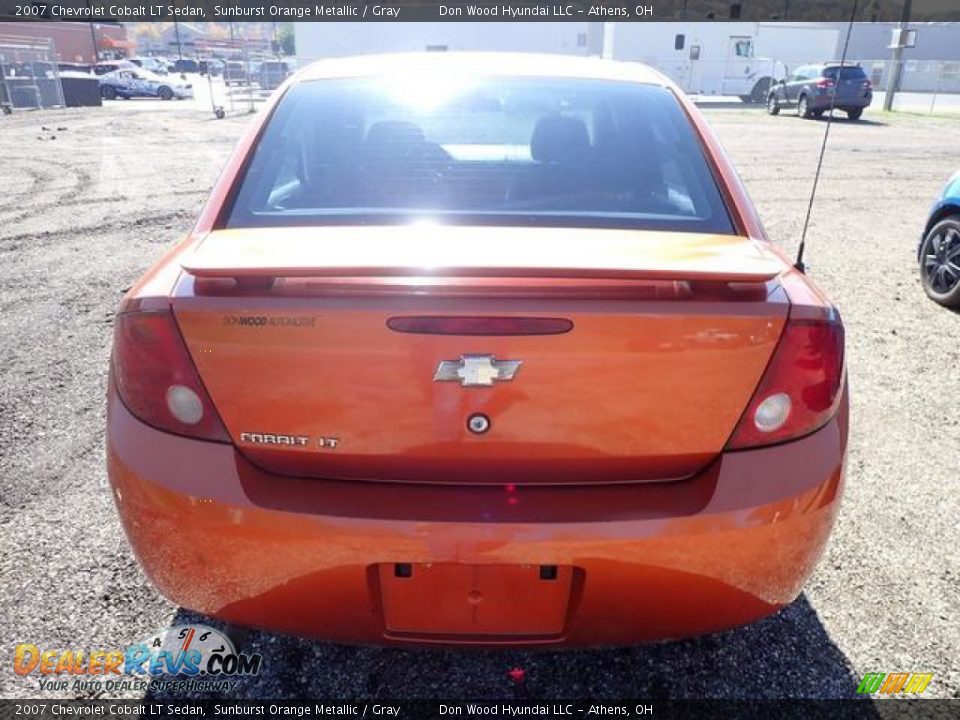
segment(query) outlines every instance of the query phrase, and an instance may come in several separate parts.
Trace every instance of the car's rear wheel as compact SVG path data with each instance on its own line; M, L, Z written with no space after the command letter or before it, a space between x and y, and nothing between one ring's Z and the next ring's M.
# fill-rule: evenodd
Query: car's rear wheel
M862 108L856 108L854 109L847 110L847 114L848 118L852 121L856 121L860 119L863 112Z
M767 111L769 115L775 116L779 114L780 108L776 97L776 93L770 93L770 94L767 100Z
M919 255L920 275L925 292L932 300L946 307L960 308L960 215L956 215L943 220L935 225L924 238Z
M102 86L101 89L101 97L108 100L112 100L116 98L116 90L111 86Z
M763 102L770 90L772 85L772 79L768 77L764 77L757 81L748 97L750 102L758 104Z
M163 100L171 100L173 97L173 92L170 87L165 86L161 86L158 90L158 96Z
M809 101L806 95L801 95L798 101L797 110L798 116L805 119L811 118L812 114L809 107Z

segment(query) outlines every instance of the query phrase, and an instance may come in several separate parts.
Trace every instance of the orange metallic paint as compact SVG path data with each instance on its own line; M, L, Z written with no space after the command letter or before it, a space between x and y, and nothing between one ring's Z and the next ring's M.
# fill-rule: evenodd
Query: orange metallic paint
M782 261L766 245L738 236L628 230L590 229L588 243L583 229L503 227L416 224L392 227L364 226L299 227L221 230L206 235L182 261L183 268L196 277L291 277L362 276L523 277L691 280L762 282L775 278L783 269Z
M456 314L459 306L479 314L564 316L573 322L573 332L555 336L472 337L404 334L390 331L386 319L395 312L437 312L433 299L257 299L254 312L246 300L174 300L177 320L199 371L232 438L253 462L281 473L357 479L456 482L627 482L681 478L698 470L721 451L758 383L785 322L786 305L583 301L443 301L443 313ZM459 383L435 383L431 377L439 362L472 352L488 353L502 359L523 359L516 381L487 388L462 388ZM266 446L242 441L242 432L270 432L311 437L305 446ZM464 421L475 412L492 417L495 431L480 437L469 432ZM227 325L224 319L246 313L266 318L265 326ZM270 326L271 319L307 317L315 322L307 327ZM317 452L316 437L337 437L336 451Z
M346 642L439 645L574 645L625 644L715 631L760 619L795 599L822 552L839 508L847 434L847 395L831 422L807 437L772 447L724 453L722 447L735 421L721 407L744 407L787 312L796 317L820 316L831 307L821 292L772 245L736 173L699 111L668 81L643 72L674 90L700 137L739 236L724 242L762 258L764 283L679 282L668 274L625 277L537 277L535 272L510 273L513 277L384 276L375 266L362 278L340 266L327 277L294 277L244 285L228 277L193 277L180 267L214 276L217 258L199 263L211 233L219 238L223 208L283 88L257 113L228 161L191 233L159 261L127 294L121 310L174 308L193 356L231 433L264 395L245 398L230 388L261 383L264 371L287 396L298 392L295 375L312 371L310 359L290 350L300 336L280 328L259 342L245 341L216 324L216 315L248 307L283 312L327 304L331 337L348 344L360 336L394 346L427 366L475 349L534 362L542 342L568 341L568 371L619 364L632 352L670 380L650 390L648 416L630 417L644 433L661 432L661 444L648 454L667 456L684 477L668 483L648 472L644 482L557 484L549 482L462 482L470 473L457 459L484 462L471 437L430 435L473 407L492 407L521 448L504 446L499 472L521 465L531 478L544 451L553 458L564 431L586 433L587 441L536 478L543 481L595 470L591 480L628 479L630 468L615 447L616 404L638 398L605 368L595 375L604 403L584 402L577 417L533 416L510 420L518 386L477 391L424 381L406 389L413 408L386 432L374 374L331 362L324 367L339 398L310 397L311 405L365 398L349 416L349 431L378 429L393 454L381 457L379 470L410 475L424 462L434 483L358 481L347 460L339 474L313 466L270 471L250 450L157 432L132 416L109 385L107 446L108 474L125 531L149 578L167 597L186 607L237 623ZM440 298L451 315L511 307L514 314L570 317L575 330L561 337L469 339L389 334L382 323L393 314L418 314ZM534 592L523 614L544 611L545 621L526 626L497 607L479 624L471 621L472 577L499 598L504 585L538 565L556 565L563 574L562 600ZM687 363L697 351L693 339L720 316L739 346L711 369L717 353L704 352L689 378L672 377L669 362L643 350L654 339L675 343ZM450 610L445 621L434 627L418 611L419 593L399 597L386 574L394 562L443 567L432 590ZM655 307L661 319L652 336L626 334L610 308L639 301ZM638 65L551 59L530 72L572 72L629 79ZM703 408L700 423L684 418L682 446L661 431L679 419L678 402L691 400L686 384L723 401ZM256 408L268 418L323 434L312 411L292 404L277 412ZM258 275L249 257L231 256L228 269ZM368 461L377 449L367 436L357 436ZM735 378L736 383L708 382L710 372ZM274 269L295 270L297 264L277 260ZM387 371L374 354L369 361L378 374ZM399 394L388 401L390 413L401 407ZM491 55L480 66L492 73ZM272 236L293 239L278 227Z
M110 479L126 533L149 577L165 595L185 607L241 624L347 642L370 643L559 645L624 644L704 633L754 621L793 601L821 554L839 507L847 429L846 401L839 415L813 435L781 446L723 454L709 469L681 483L590 487L445 487L287 478L257 470L230 446L180 438L154 430L135 419L120 403L111 384L108 411L108 463ZM379 565L393 563L453 563L470 566L552 564L574 568L583 575L574 581L562 632L536 636L391 632L385 622ZM470 604L467 592L445 601Z

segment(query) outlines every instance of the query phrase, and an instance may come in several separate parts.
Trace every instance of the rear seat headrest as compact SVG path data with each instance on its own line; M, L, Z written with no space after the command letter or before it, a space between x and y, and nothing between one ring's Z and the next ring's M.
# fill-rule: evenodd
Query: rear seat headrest
M590 151L590 141L586 125L581 119L567 116L553 115L540 118L533 131L530 143L531 157L538 162L562 162L583 159Z
M417 145L426 142L422 129L415 124L407 121L382 121L373 124L367 132L366 141L368 145L385 148L401 146Z

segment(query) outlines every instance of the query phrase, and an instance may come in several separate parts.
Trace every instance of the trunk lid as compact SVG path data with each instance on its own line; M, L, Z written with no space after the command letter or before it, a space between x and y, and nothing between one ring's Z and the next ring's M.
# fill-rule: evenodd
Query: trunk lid
M186 270L173 299L174 313L199 372L237 448L260 467L280 473L342 479L458 483L554 483L663 481L688 477L720 454L760 379L782 330L788 304L765 283L783 269L783 263L760 244L739 237L629 231L410 226L219 231L206 237L181 263ZM501 361L520 361L512 377L472 386ZM468 428L469 417L480 414L489 419L489 430L477 434ZM539 334L543 319L555 320L550 334ZM457 317L452 330L443 323Z

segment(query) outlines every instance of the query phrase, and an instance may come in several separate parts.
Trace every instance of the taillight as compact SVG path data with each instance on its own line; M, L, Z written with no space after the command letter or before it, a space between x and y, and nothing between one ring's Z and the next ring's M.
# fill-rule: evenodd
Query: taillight
M776 349L756 391L729 442L728 449L738 449L773 444L806 435L820 428L835 414L840 402L844 377L844 331L838 316L834 312L830 317L816 320L788 319Z
M171 311L121 313L116 320L112 365L113 377L121 399L130 412L144 422L159 429L195 438L229 443L229 437L195 368Z
M863 81L863 88L867 90L871 90L872 88L872 82L868 79L867 79Z
M818 81L816 85L818 88L827 89L834 87L834 81L827 78L825 78Z

